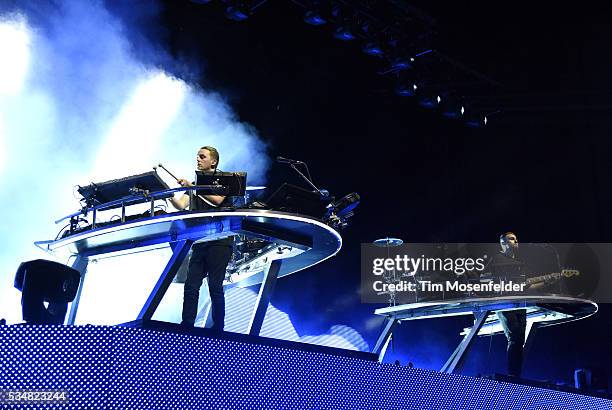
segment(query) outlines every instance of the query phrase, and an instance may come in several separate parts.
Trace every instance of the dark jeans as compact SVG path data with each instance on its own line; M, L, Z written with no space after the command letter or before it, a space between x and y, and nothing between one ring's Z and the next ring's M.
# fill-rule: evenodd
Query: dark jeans
M498 317L502 326L508 342L507 345L508 375L518 377L521 375L523 358L523 349L525 340L526 324L526 310L522 309L518 310L497 312Z
M182 323L186 325L193 326L196 318L198 305L199 293L203 280L207 275L211 301L213 325L213 329L220 330L224 329L225 305L223 283L225 276L227 266L232 254L232 250L231 241L222 240L208 243L200 243L193 245L191 258L189 264L187 278L184 287L184 296L182 316Z

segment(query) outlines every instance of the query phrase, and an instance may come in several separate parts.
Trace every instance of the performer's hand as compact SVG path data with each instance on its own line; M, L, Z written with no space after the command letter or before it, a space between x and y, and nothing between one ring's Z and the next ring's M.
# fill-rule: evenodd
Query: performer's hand
M177 182L183 187L193 186L193 184L189 181L185 179L179 179Z

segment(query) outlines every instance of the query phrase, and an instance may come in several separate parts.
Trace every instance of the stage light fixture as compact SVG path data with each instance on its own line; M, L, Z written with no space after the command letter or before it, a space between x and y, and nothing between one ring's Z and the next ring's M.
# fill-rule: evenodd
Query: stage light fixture
M355 39L355 36L352 31L349 25L350 24L342 24L335 29L333 34L334 38L344 41L350 41Z
M347 4L335 3L331 9L331 15L336 25L335 29L333 31L334 38L344 41L350 41L355 39L357 28L353 21L355 17L354 12Z
M14 286L22 292L22 312L24 321L31 324L64 324L68 303L72 302L77 292L80 281L80 273L76 270L63 264L47 260L38 259L22 263L19 267L15 276ZM45 307L44 302L48 302L48 307Z
M359 33L359 37L363 38L364 42L362 47L362 51L366 54L377 57L384 55L385 51L383 44L381 40L381 30L376 27L376 26L366 19L357 24Z
M466 109L464 103L459 99L451 97L447 97L443 99L441 106L442 115L448 118L453 119L458 119L463 117L466 113Z
M235 21L244 21L250 16L251 12L249 8L243 5L231 5L226 8L225 16L229 19Z
M306 23L311 25L318 26L325 24L327 20L323 18L321 14L319 12L312 10L310 10L305 13L304 20Z
M411 97L416 95L419 89L418 84L413 82L414 83L405 83L401 82L396 86L395 93L398 95L404 97Z
M441 102L442 102L442 98L440 95L436 94L427 94L425 95L421 95L418 99L418 104L423 107L425 108L432 109L440 106Z
M487 116L482 114L474 114L472 115L468 115L466 119L466 125L472 128L481 128L487 125L488 125L489 120Z
M362 49L363 52L369 55L379 57L383 55L384 51L379 41L374 40L370 40L365 43Z
M416 59L428 54L434 50L427 50L419 52L414 55L414 50L410 51L403 49L398 48L396 41L391 41L389 45L393 47L389 60L391 68L391 71L399 71L408 69L412 69L415 65Z
M390 59L391 70L396 71L400 71L410 69L412 68L414 60L415 59L410 57L404 56L395 56Z

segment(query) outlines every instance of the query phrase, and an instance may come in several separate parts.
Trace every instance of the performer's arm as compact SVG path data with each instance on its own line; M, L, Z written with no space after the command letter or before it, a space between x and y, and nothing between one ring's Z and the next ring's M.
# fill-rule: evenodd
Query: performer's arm
M536 290L544 288L547 284L544 282L539 282L541 283L537 283L529 285L528 285L527 289L532 290Z
M190 202L189 196L186 192L182 192L179 197L173 197L169 199L171 203L176 209L180 210L184 210L189 206ZM188 181L184 179L178 179L177 181L180 185L184 187L193 185Z
M188 194L184 193L184 194L177 198L175 197L171 198L170 201L174 207L180 210L186 209L189 205L190 200ZM219 195L201 195L206 199L215 205L219 205L225 200L225 196ZM183 187L194 186L190 181L183 179L179 179L177 182Z
M203 195L203 197L204 197L214 204L218 206L219 205L225 200L225 196L217 195Z
M169 199L171 203L175 208L179 210L183 210L187 208L189 205L190 200L189 199L189 195L182 193L183 194L179 197L173 197Z

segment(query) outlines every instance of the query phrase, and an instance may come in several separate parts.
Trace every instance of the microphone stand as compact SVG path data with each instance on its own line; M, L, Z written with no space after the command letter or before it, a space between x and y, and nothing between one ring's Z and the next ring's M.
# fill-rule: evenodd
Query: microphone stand
M560 261L560 256L556 248L549 243L545 243L543 247L547 248L552 251L556 258L557 265L558 269L560 275L558 283L558 290L559 294L563 294L562 283L563 278L561 274L562 270L562 269Z
M286 163L288 163L292 169L296 171L300 177L306 181L321 197L326 198L329 196L329 192L325 190L321 190L315 186L313 182L305 175L294 165L297 163L301 163L305 165L306 167L306 164L300 161L301 162L293 161L286 161Z
M560 256L558 251L552 244L548 243L536 243L535 245L548 250L552 251L553 255L554 255L556 260L558 273L561 274L562 268L560 260ZM561 280L562 280L562 276L560 276L559 279L559 286L558 290L559 294L562 294L563 292Z

